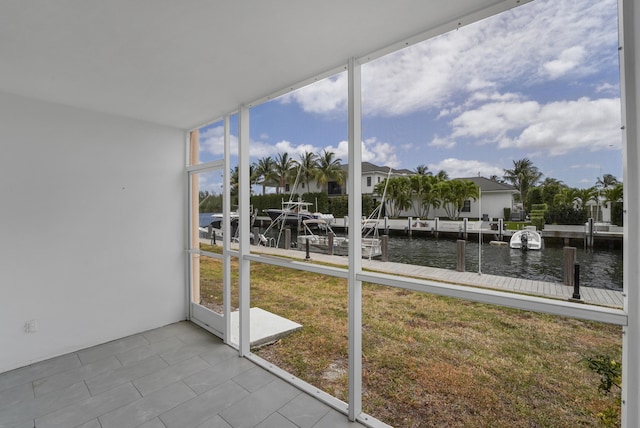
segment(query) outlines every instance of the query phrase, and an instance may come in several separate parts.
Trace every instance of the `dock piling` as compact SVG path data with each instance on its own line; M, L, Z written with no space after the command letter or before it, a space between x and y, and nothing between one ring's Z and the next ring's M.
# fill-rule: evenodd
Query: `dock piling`
M574 286L574 265L576 261L576 247L563 247L563 283L569 286Z
M327 242L328 246L327 253L329 255L333 255L334 253L334 238L335 234L333 232L329 232L327 235Z
M460 272L465 272L465 249L466 241L464 240L457 240L457 271Z
M289 249L291 248L291 230L290 228L286 228L284 229L285 235L284 244L284 248L288 250Z
M310 253L310 243L308 239L305 242L305 247L306 245L305 252L306 250L305 260L307 261L311 260Z
M381 261L386 262L388 262L388 242L389 236L387 235L382 235L381 238Z

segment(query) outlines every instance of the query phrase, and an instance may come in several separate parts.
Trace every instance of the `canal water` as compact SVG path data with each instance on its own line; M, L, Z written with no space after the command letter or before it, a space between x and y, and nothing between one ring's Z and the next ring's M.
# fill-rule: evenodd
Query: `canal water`
M546 246L540 251L524 251L511 249L507 246L495 246L485 242L482 246L481 261L481 273L552 282L563 282L563 251L561 246ZM456 270L456 261L457 245L455 240L418 237L389 236L389 261L434 267ZM580 266L580 285L585 286L621 290L623 268L622 249L589 249L577 248L577 262ZM466 272L478 272L478 263L479 255L477 242L467 241L465 253Z

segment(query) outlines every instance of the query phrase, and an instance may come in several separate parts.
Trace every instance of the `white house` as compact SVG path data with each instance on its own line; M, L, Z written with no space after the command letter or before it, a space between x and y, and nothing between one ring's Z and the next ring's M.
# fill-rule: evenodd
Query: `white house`
M513 186L488 179L484 177L469 177L460 179L471 181L480 187L480 198L475 201L471 199L466 201L465 205L460 214L461 218L482 218L495 219L504 218L504 213L505 207L513 211L514 201L514 196L520 192ZM434 217L445 217L446 214L443 208L431 209L431 215Z

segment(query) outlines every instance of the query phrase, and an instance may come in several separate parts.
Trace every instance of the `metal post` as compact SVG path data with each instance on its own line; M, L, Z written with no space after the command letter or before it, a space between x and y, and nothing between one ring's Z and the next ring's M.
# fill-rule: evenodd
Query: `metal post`
M305 251L306 253L305 260L309 261L310 259L311 261L310 254L310 243L308 239L306 239L305 242Z
M244 257L250 254L249 232L250 228L250 202L249 149L250 142L249 131L249 109L245 106L241 106L238 115L238 131L239 135L238 150L239 182L238 186L239 236L239 252L238 256L239 268L239 297L239 351L241 356L245 356L250 353L250 261Z
M360 227L355 223L348 234L349 244L348 293L348 336L349 340L348 357L348 417L350 421L355 421L362 411L362 282L357 278L362 272L362 235ZM348 181L348 211L351 218L358 219L362 216L361 192L361 173L362 151L361 146L362 138L361 119L361 70L360 65L354 57L349 60L348 73L348 176L353 178Z
M457 271L460 272L465 272L465 249L466 241L464 240L457 240Z
M580 284L579 276L580 278L580 266L577 262L574 265L574 289L572 298L577 300L581 300L579 288L580 287L579 282Z
M468 220L469 219L465 218L463 220L463 237L466 241L468 238L468 234L467 230L468 226Z
M500 241L502 241L503 237L503 233L504 221L501 217L499 220L498 218L498 236Z
M407 232L408 230L408 236L411 237L412 235L412 217L408 217L408 227Z
M636 262L625 263L623 274L624 295L624 310L628 317L627 325L623 327L622 342L622 386L621 401L622 405L621 424L622 428L640 427L640 364L640 290L640 265L637 261L640 250L640 177L640 45L640 6L637 1L629 0L618 1L620 37L620 74L622 117L621 116L622 134L623 177L624 187L624 226L623 259Z
M438 238L439 234L439 218L437 217L436 216L434 220L435 226L435 237Z

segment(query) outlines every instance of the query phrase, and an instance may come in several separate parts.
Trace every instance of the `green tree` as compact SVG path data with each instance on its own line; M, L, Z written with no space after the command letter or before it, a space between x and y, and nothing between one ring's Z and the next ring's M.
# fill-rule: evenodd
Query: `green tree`
M266 191L266 187L272 185L277 184L277 178L275 175L275 161L269 156L259 159L255 165L255 174L257 179L257 183L262 185L262 195L265 195Z
M386 212L390 212L392 217L396 218L399 217L401 212L409 209L412 205L412 199L411 180L406 176L398 176L388 178L388 183L385 203L390 209Z
M623 183L619 183L611 187L607 188L603 190L604 203L610 205L611 211L611 222L619 226L623 225Z
M441 206L443 207L448 217L453 220L457 220L459 217L465 202L470 199L477 200L479 193L479 186L468 180L455 179L451 180L441 181L436 184L434 189L436 193Z
M412 204L418 216L422 218L427 218L431 207L438 207L439 203L437 197L434 187L439 180L434 175L421 175L418 174L410 176L412 195Z
M616 177L611 174L603 174L603 176L598 178L595 185L604 189L608 189L607 188L616 186L619 182Z
M310 180L315 177L318 166L317 155L313 153L309 152L305 152L300 155L300 160L297 162L300 169L300 176L302 181L305 185L305 189L308 191Z
M287 152L279 153L275 161L274 168L274 174L277 179L278 185L276 193L280 193L281 190L284 191L286 185L290 180L296 164L294 160L289 156Z
M576 204L576 208L580 210L585 210L586 206L589 201L597 201L598 192L596 187L591 187L586 189L574 189L575 195L573 202Z
M328 194L328 183L331 181L335 181L342 186L346 179L346 172L341 167L341 159L335 157L335 153L325 149L317 158L317 168L315 172L315 179L317 184Z
M513 169L504 169L504 179L516 187L520 192L520 197L524 207L526 207L528 193L530 188L535 186L540 180L543 175L533 163L527 157L513 162Z
M415 170L415 174L420 175L430 175L428 176L434 175L429 171L428 170L428 166L424 165L418 165Z

